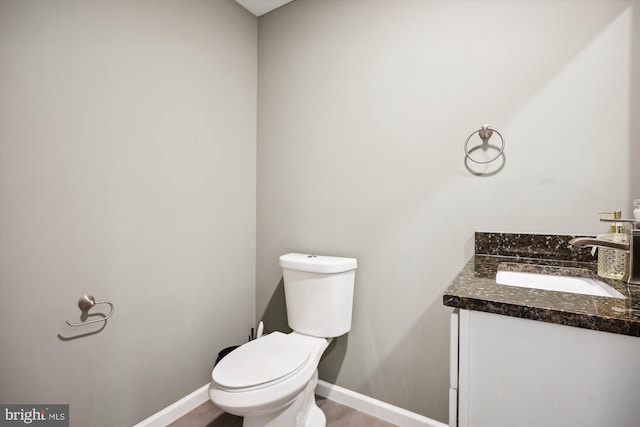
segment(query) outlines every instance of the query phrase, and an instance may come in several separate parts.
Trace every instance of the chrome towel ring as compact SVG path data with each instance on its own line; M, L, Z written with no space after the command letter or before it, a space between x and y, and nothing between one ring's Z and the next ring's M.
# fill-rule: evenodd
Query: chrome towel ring
M93 323L101 322L105 321L110 318L114 311L114 307L112 303L105 301L96 301L94 297L89 295L85 295L80 298L78 302L78 306L82 312L82 316L86 317L89 310L96 305L102 304L106 304L110 306L110 312L102 318L76 323L66 321L67 325L74 327L81 326Z
M497 130L485 124L482 128L473 132L467 139L464 146L465 153L467 158L473 162L483 164L492 162L499 158L503 153L505 147L505 143L504 138ZM494 132L500 137L501 145L498 154L494 157L489 160L483 161L475 159L469 154L474 150L481 147L485 149L489 146L488 141L492 136ZM474 148L473 150L469 150L468 146L470 139L477 133L483 142L482 146Z

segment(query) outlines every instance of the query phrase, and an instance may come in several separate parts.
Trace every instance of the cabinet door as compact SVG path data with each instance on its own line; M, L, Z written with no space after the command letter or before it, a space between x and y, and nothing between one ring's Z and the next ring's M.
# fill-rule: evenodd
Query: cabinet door
M449 401L449 427L457 427L457 417L458 383L458 363L459 349L458 344L459 340L458 336L459 332L459 310L456 309L451 315L450 326L450 378Z
M640 338L583 329L481 312L461 310L459 322L458 405L458 425L478 427L541 427L545 426L616 427L640 426L640 400L637 395L640 388Z

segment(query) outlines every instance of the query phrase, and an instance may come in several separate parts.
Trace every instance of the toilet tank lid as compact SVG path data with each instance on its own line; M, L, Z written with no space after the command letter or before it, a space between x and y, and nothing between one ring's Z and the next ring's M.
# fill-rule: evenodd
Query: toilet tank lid
M346 272L357 269L357 259L352 258L315 255L298 253L290 253L281 256L279 264L281 268L316 273L322 273L326 274Z

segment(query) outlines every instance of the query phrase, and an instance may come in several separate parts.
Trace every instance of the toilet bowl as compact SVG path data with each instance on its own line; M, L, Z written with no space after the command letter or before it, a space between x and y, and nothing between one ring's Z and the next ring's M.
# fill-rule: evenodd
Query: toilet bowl
M294 332L287 334L274 332L239 347L219 362L213 371L209 391L209 398L224 411L245 417L243 427L262 426L324 426L324 421L314 424L297 424L296 415L303 411L305 402L310 416L314 414L310 400L314 398L314 391L317 380L317 367L322 354L329 344L329 339L308 336ZM292 406L288 412L283 410Z
M333 338L350 331L356 262L354 258L331 257L292 253L281 256L280 263L283 273L289 326L294 330L290 333L273 332L243 345L234 350L213 367L209 392L210 401L226 412L244 417L243 427L326 427L326 418L315 402L314 392L318 378L317 369L321 356Z

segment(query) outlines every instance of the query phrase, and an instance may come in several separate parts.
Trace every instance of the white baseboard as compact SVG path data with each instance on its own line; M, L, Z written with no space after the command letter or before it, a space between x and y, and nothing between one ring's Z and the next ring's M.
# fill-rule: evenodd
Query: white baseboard
M319 380L315 390L317 394L328 399L352 408L380 419L393 424L404 427L448 427L448 425L443 423L398 407L344 388Z
M393 424L404 427L449 427L443 423L367 396L324 381L319 379L315 392L321 396ZM208 391L209 383L205 385L146 419L132 427L165 427L208 400Z
M205 385L153 415L132 427L165 427L169 424L175 421L197 407L209 400L208 392L209 384L205 384Z

